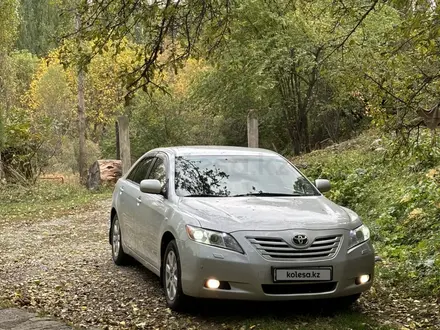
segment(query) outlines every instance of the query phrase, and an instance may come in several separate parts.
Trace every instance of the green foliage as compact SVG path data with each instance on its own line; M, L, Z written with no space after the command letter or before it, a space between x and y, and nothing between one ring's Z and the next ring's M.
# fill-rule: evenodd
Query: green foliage
M15 39L18 22L18 18L17 14L18 4L17 0L2 0L0 3L0 160L4 145L4 140L5 112L10 109L12 101L13 88L10 86L13 81L10 74L11 68L11 58L8 56ZM0 166L0 177L2 169Z
M2 0L0 3L0 66L1 64L1 56L2 56L9 51L15 40L18 25L19 21L17 13L18 11L18 0Z
M34 74L36 70L39 61L38 57L34 55L27 51L16 51L10 55L12 63L12 71L9 73L13 73L14 95L16 99L12 102L17 106L21 103L21 98L29 88Z
M382 42L368 54L369 60L361 62L369 65L364 67L365 74L361 83L360 96L366 105L368 114L372 119L373 124L387 131L393 130L398 133L397 137L401 143L407 143L412 132L424 124L430 125L427 121L423 122L422 117L424 112L438 107L438 90L440 86L440 77L438 67L438 39L440 31L437 18L440 12L440 7L431 5L436 1L391 1L390 5L393 28L381 31Z
M166 93L159 91L148 93L139 91L124 110L130 119L130 128L132 156L135 159L150 149L162 146L179 145L224 144L227 138L222 131L227 121L222 114L207 114L202 107L194 103L191 97L193 88L192 82L208 68L203 63L190 58L185 67L177 74L171 71L164 73L162 79L169 85ZM115 158L115 129L111 125L106 131L105 136L100 145L102 148L104 157Z
M22 107L21 99L24 93L29 87L31 79L36 67L37 59L28 52L14 52L4 58L3 68L8 70L8 74L3 77L4 86L3 93L4 98L0 102L0 108L1 112L0 121L0 151L4 169L7 175L12 175L15 180L23 181L34 176L36 159L35 152L39 147L39 142L32 137L39 136L37 132L31 130L31 120L28 114Z
M211 49L221 42L228 28L230 11L235 6L234 2L209 0L205 1L193 0L187 0L184 4L179 1L144 1L132 0L122 1L105 0L91 2L83 1L79 2L78 9L83 22L88 28L81 31L78 37L95 43L90 53L85 53L80 62L85 63L95 54L106 50L107 41L116 42L116 54L124 50L123 44L119 42L126 37L132 35L135 42L141 45L136 51L133 71L128 69L122 77L125 86L130 92L129 96L133 96L134 91L141 89L147 90L151 83L156 84L160 83L160 74L163 70L170 69L177 70L199 44L200 39L206 37L205 49Z
M49 160L48 158L47 164L43 169L44 172L67 173L71 173L73 174L78 173L78 164L79 144L77 140L72 138L68 136L62 136L60 142L59 149ZM97 144L90 140L86 140L86 146L85 163L88 169L96 160L101 158L101 149ZM110 157L113 158L114 156Z
M150 149L162 146L181 145L220 144L223 142L220 130L221 118L207 116L202 112L192 107L191 103L184 97L176 99L167 94L155 95L153 100L149 95L143 93L139 93L134 100L133 104L128 108L131 113L131 126L130 124L132 155L134 158L138 157Z
M211 112L224 114L238 122L244 122L249 109L257 110L261 121L260 138L262 146L288 152L292 151L296 154L320 146L326 142L334 142L348 138L360 127L365 117L365 106L356 95L362 75L368 65L370 52L379 48L380 36L392 29L389 6L381 5L381 11L371 13L364 8L373 8L377 2L357 7L356 3L350 3L351 10L338 7L342 4L328 1L296 2L279 0L269 4L265 1L241 1L234 10L230 33L221 52L212 60L213 66L196 84L193 100ZM234 135L237 130L229 129L227 136ZM242 140L237 136L234 144L242 144ZM386 18L387 24L376 24ZM365 61L359 61L359 57L365 57ZM359 26L359 20L363 20L363 24Z
M16 47L21 50L23 49L27 50L33 54L40 56L44 56L48 54L50 50L57 48L59 40L63 35L65 35L73 29L73 17L67 7L66 1L54 0L19 0L20 4L19 15L21 19L16 42Z
M433 292L440 295L440 180L439 155L432 152L429 136L422 135L418 151L409 156L405 153L393 154L394 147L392 141L381 142L380 146L371 137L364 135L355 141L312 153L296 161L302 164L307 164L306 174L314 179L319 177L331 179L333 188L327 197L356 211L372 230L373 241L378 252L385 260L379 271L381 277L387 280L390 285L402 286L419 294ZM429 153L433 159L429 162L420 162L420 156Z

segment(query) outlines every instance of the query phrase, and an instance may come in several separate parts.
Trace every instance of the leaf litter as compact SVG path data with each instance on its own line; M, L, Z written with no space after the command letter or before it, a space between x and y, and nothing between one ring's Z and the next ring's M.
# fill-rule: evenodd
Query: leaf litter
M298 325L307 329L314 316L293 315L290 308L283 310L288 304L271 304L277 307L272 308L267 305L215 302L206 304L197 302L196 311L188 314L172 312L166 305L158 278L140 265L136 264L126 267L118 267L113 264L108 239L109 200L97 201L94 208L88 208L86 212L81 212L81 208L57 218L35 221L12 219L3 219L0 223L0 301L14 304L42 314L54 316L79 328L126 329L261 329L260 324L264 318L279 319L282 325L291 320L293 330ZM404 296L400 293L383 287L379 284L360 301L351 312L366 316L392 328L409 329L425 328L440 329L439 305L437 301L428 299L423 301ZM317 319L323 322L321 315L316 315Z

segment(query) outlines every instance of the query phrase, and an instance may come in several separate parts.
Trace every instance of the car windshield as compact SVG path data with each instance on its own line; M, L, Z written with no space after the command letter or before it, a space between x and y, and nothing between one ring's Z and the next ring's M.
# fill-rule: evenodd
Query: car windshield
M315 187L282 157L274 156L228 156L224 155L207 156L209 155L197 156L176 156L175 169L175 189L178 196L189 197L230 197L253 196L307 196L320 195Z

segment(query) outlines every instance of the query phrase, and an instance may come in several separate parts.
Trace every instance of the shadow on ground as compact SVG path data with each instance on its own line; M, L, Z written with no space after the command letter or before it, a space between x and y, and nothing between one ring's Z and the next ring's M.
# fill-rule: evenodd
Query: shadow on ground
M323 317L332 317L336 315L347 313L357 313L362 314L360 309L355 305L351 307L344 305L339 305L331 300L288 301L278 302L233 301L217 300L200 300L194 299L191 306L185 313L206 318L224 317L224 316L241 318L260 317L264 316L281 317L283 318L292 316Z

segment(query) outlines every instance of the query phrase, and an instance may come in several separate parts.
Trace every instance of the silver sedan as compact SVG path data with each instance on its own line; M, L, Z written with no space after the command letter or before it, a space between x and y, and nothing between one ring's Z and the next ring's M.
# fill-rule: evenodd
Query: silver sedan
M374 252L370 239L370 232L356 213L332 202L321 194L331 188L327 180L319 179L312 183L294 166L279 154L263 149L228 147L174 147L155 149L143 155L117 183L114 191L109 230L113 260L118 265L125 264L130 255L161 278L167 303L171 309L178 310L184 307L188 297L253 300L287 300L333 298L352 302L371 287L374 275Z

